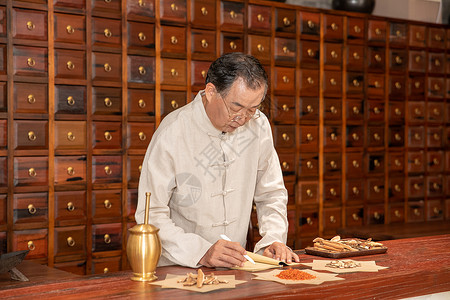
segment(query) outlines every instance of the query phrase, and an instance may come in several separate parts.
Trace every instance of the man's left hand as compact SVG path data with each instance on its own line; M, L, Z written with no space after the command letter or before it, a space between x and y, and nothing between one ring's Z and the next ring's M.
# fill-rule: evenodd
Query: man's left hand
M284 244L279 242L274 242L269 246L265 249L263 255L286 263L292 263L292 261L298 262L300 261L298 255L291 251L291 249Z

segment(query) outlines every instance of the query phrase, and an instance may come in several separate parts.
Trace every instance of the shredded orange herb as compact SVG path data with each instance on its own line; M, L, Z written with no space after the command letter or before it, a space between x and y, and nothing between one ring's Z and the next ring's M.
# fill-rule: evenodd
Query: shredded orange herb
M317 277L315 276L310 274L296 269L290 269L292 268L285 270L281 271L278 275L275 276L281 279L292 280L309 280L314 279Z

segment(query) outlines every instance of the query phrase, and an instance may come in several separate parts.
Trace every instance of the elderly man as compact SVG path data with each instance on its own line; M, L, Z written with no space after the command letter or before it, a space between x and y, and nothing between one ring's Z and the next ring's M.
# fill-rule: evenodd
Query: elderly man
M270 125L265 115L258 110L265 97L268 86L266 73L258 60L251 56L240 53L224 54L213 63L208 71L204 90L200 91L192 102L168 115L156 130L145 155L139 185L138 207L135 215L138 223L143 223L146 192L151 192L150 209L150 222L160 229L159 234L162 244L162 253L159 266L177 264L190 267L223 267L242 266L246 260L243 255L253 202L256 206L260 233L262 238L256 245L254 251L270 257L288 262L298 261L298 256L285 245L288 225L286 214L287 195L277 154L274 148ZM233 242L220 239L221 234L227 235Z

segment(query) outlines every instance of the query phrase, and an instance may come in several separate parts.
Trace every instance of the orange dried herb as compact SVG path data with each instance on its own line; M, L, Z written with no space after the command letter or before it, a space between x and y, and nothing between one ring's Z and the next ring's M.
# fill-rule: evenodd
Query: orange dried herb
M309 280L314 279L317 277L315 276L310 274L296 269L293 269L289 268L289 269L281 271L276 277L281 278L279 279L294 280Z

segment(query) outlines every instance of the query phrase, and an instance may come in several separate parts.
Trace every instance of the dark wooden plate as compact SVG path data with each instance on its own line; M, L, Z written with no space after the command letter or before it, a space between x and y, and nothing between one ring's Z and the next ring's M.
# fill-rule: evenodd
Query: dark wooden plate
M381 254L386 252L388 248L387 247L383 247L367 250L354 251L336 252L331 252L318 250L313 247L306 247L305 250L306 254L314 255L323 257L332 258L343 258L359 256L363 256L377 254Z

